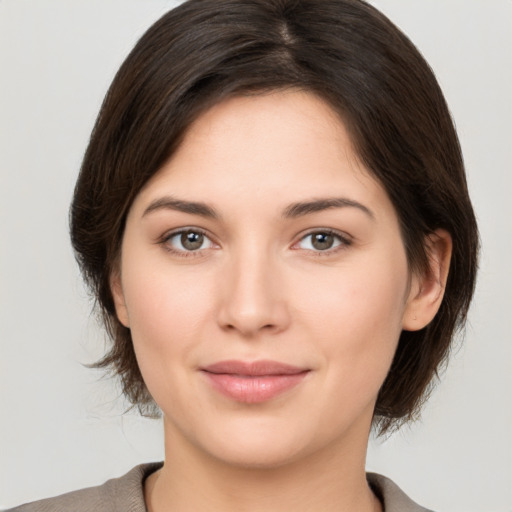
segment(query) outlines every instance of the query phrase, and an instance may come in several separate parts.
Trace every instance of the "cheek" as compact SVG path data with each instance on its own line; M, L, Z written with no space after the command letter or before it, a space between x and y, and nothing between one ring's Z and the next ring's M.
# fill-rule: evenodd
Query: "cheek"
M169 256L162 247L158 246L149 247L134 237L134 241L127 237L125 244L127 250L123 251L122 266L122 285L132 330L138 332L147 331L151 332L163 330L169 336L173 336L173 332L187 326L192 329L197 320L198 312L204 309L208 302L208 278L194 266L186 263L182 265L171 262ZM174 329L167 329L172 325Z
M133 344L139 368L150 394L166 415L171 411L184 417L190 414L196 406L191 404L187 394L195 384L191 379L191 370L197 362L197 354L200 349L200 340L205 338L205 320L211 307L211 294L206 283L198 281L197 274L182 272L169 273L169 269L153 265L151 272L142 273L138 270L143 266L138 264L125 274L129 277L124 284L125 294L129 315Z
M155 264L154 259L151 266L142 265L140 258L124 261L124 274L123 287L129 318L132 337L139 365L144 377L165 373L165 367L171 364L185 361L201 338L205 323L212 305L211 290L207 280L199 280L197 272L172 270L166 265Z
M396 262L389 258L362 262L356 266L347 266L343 268L331 269L323 275L317 273L311 281L304 283L304 287L294 294L298 297L302 297L301 303L297 306L301 313L298 317L302 319L302 328L309 330L309 337L317 342L328 364L342 367L338 374L351 375L354 382L358 383L372 375L377 376L377 380L383 380L390 366L400 335L408 282L407 263L399 256Z
M307 332L307 336L315 345L321 359L319 376L322 393L318 393L314 399L322 413L321 420L317 426L319 433L335 436L357 418L371 418L377 396L391 365L401 331L401 321L403 310L403 298L407 285L406 272L397 272L389 264L385 266L366 267L360 270L353 268L338 272L322 281L318 275L313 287L317 292L312 295L310 286L297 293L303 298L300 308L302 312L300 329Z

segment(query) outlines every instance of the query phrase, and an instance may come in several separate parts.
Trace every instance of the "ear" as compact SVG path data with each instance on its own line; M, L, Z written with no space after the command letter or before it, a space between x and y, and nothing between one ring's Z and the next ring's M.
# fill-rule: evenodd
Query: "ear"
M452 239L450 234L442 229L438 229L426 238L426 243L428 258L428 267L423 275L414 274L411 279L411 284L402 323L402 329L410 331L415 331L421 329L430 323L438 311L442 301L448 275L452 251Z
M110 277L110 287L113 298L117 316L118 320L126 327L130 327L129 322L128 312L122 287L120 268L116 268L112 273Z

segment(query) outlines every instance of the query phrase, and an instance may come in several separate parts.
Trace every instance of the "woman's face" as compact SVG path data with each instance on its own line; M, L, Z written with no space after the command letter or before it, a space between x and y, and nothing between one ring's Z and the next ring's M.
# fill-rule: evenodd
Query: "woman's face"
M163 411L167 441L181 448L243 466L276 466L318 453L330 454L364 450L377 394L390 366L417 285L408 268L396 213L384 189L358 162L343 124L328 106L312 94L290 91L226 100L202 115L191 127L179 149L137 196L129 213L122 246L120 277L111 279L120 321L131 329L137 359L149 391Z

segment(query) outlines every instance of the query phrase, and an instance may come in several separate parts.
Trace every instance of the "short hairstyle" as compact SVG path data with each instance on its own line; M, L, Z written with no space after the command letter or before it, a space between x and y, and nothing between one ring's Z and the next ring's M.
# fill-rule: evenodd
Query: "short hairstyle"
M138 368L130 332L117 318L109 281L117 266L127 213L135 197L146 183L173 154L191 123L213 105L229 97L256 94L291 88L308 91L323 99L338 113L349 132L356 152L373 177L383 185L396 210L410 270L418 272L428 271L427 237L440 227L450 232L453 240L453 252L444 298L437 314L430 324L417 332L402 331L389 373L379 392L373 421L383 432L415 417L428 393L441 365L445 362L456 331L464 325L475 284L479 241L475 217L468 194L461 149L449 111L433 72L410 40L380 12L362 0L188 0L163 16L140 39L119 70L105 98L84 157L70 210L71 238L82 273L94 295L112 343L109 352L94 366L108 369L119 376L125 396L146 415L157 410Z

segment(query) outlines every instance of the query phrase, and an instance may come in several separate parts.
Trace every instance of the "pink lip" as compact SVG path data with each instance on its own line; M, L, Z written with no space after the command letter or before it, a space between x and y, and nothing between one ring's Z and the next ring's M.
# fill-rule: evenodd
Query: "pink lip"
M288 390L298 385L305 377L309 373L309 369L301 368L273 361L263 360L252 362L247 362L230 360L218 362L200 369L207 377L215 390L236 401L247 403L259 403L267 401Z

